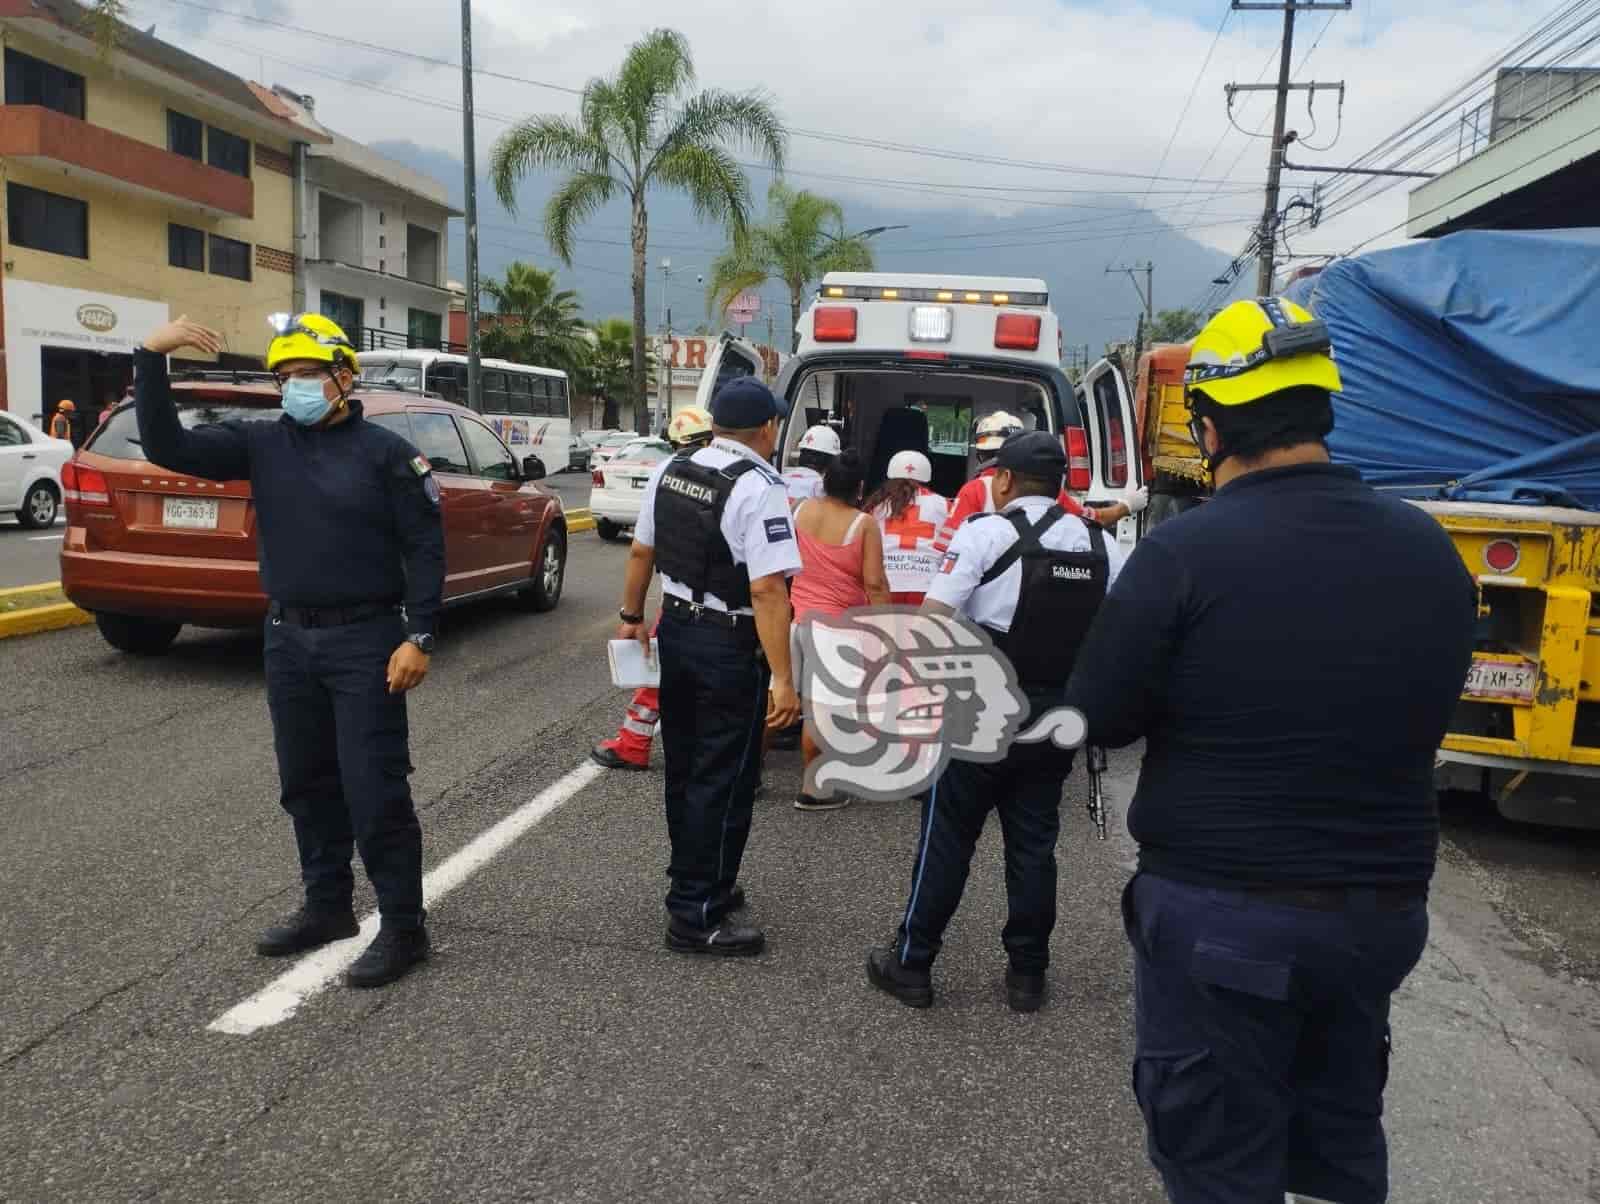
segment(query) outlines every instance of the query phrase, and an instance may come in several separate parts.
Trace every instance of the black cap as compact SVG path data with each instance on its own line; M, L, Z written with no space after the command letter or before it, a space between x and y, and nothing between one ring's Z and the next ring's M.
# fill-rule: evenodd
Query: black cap
M1066 456L1060 439L1044 430L1013 435L1004 442L996 456L995 465L1023 475L1051 480L1061 478L1067 471Z
M746 430L760 427L772 419L787 416L788 406L755 376L740 376L729 381L718 390L710 402L711 417L715 425L730 430Z

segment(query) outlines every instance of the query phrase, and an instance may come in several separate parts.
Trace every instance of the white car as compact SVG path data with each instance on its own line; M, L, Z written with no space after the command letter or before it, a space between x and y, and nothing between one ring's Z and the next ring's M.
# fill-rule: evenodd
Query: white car
M616 450L612 457L593 469L590 509L595 518L597 531L602 539L615 540L637 523L644 489L652 472L660 461L674 454L672 447L666 440L637 436Z
M607 432L591 445L593 449L590 466L597 466L613 459L622 448L638 440L650 438L633 432Z
M60 475L61 468L75 454L71 441L53 438L40 429L10 413L0 413L0 514L15 513L24 528L47 528L55 523L63 496Z

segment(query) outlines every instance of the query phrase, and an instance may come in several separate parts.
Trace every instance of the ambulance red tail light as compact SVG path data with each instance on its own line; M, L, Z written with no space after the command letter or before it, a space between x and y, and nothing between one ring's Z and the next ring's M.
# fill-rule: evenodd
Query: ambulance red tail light
M813 338L818 342L854 342L857 334L857 309L850 306L819 306L814 311Z
M1069 491L1081 493L1090 490L1092 482L1090 453L1085 427L1067 427L1063 436L1068 465L1068 475L1067 486Z
M994 342L995 348L1034 351L1039 348L1042 320L1038 314L1003 313L997 316Z

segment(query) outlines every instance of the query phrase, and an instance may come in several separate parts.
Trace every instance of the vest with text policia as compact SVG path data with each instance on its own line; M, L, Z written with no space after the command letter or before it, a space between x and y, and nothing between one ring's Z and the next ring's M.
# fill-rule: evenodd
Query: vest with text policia
M1014 526L1019 537L981 578L980 586L994 582L1020 560L1023 568L1017 604L1008 632L986 629L1014 666L1021 686L1043 689L1063 687L1071 673L1079 649L1105 595L1109 577L1109 561L1101 527L1086 521L1091 546L1089 551L1064 551L1045 548L1040 541L1043 534L1066 515L1059 505L1052 505L1034 525L1020 509L1002 516Z
M713 594L733 610L751 606L748 570L735 563L721 528L722 515L735 485L743 474L759 467L754 461L744 458L724 468L714 469L692 462L693 448L676 454L658 483L655 501L656 560L659 571L688 587L696 604L702 602L707 593Z

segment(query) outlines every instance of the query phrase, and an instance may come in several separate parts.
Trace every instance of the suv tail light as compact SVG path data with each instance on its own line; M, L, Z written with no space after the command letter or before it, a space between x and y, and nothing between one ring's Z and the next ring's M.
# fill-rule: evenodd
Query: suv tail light
M1075 492L1087 492L1092 484L1090 453L1085 427L1074 426L1066 428L1063 438L1068 464L1068 490Z
M816 342L855 342L857 329L857 311L854 307L842 306L823 306L815 309L813 316L813 336Z
M1042 318L1037 314L1003 313L997 316L994 344L997 349L1038 350L1041 334Z
M63 465L60 475L66 501L92 506L111 506L110 488L106 477L98 470L86 467L76 462L70 461Z

